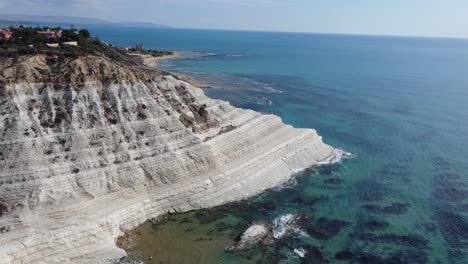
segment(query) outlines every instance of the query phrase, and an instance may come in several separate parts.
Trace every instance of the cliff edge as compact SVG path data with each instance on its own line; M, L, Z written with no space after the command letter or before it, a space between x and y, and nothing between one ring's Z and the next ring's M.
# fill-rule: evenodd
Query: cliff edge
M227 102L211 99L205 96L202 90L172 76L134 63L124 64L103 56L88 55L71 57L57 55L37 54L0 59L0 263L110 263L124 256L126 252L116 247L115 242L119 235L151 218L170 212L179 212L215 206L247 198L287 181L296 171L332 159L334 155L333 148L323 143L321 138L313 129L296 129L283 123L278 117L233 107Z

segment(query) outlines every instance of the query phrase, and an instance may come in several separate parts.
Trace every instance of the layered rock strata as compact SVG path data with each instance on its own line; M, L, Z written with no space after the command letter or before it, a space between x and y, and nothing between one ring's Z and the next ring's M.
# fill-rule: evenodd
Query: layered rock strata
M149 219L171 212L179 212L215 206L247 198L287 181L297 170L333 159L334 149L324 143L313 129L296 129L283 123L278 117L233 107L227 102L211 99L205 96L202 90L170 75L142 67L120 65L107 58L90 56L66 60L55 60L44 55L37 55L1 61L0 70L0 263L110 263L124 256L126 252L116 247L115 242L119 235Z

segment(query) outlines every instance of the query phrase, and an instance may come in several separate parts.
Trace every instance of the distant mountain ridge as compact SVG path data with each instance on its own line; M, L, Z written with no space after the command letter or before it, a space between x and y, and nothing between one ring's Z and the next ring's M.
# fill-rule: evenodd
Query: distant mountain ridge
M72 24L77 25L108 25L112 26L135 27L140 27L163 28L167 28L170 26L148 22L114 22L101 19L85 17L77 17L55 16L38 16L32 15L4 14L0 14L0 23L9 24L43 25L68 25Z

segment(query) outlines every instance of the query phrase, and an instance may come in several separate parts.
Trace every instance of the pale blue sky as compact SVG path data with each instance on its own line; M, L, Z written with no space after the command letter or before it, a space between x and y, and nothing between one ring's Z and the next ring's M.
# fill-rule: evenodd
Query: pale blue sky
M468 38L468 0L291 0L287 1L275 0L0 0L0 13L7 13L43 15L66 15L95 17L115 21L147 21L169 25L174 27L224 29L314 32L363 34L400 35L461 37Z

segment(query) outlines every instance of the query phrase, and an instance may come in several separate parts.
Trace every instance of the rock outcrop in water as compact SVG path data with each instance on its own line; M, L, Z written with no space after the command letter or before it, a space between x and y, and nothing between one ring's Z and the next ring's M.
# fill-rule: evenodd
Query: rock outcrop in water
M313 218L307 214L302 213L300 214L287 214L274 219L272 222L264 221L252 224L249 228L245 230L243 234L237 237L235 243L225 247L225 251L230 252L239 252L249 250L256 247L273 244L277 241L289 236L296 235L307 235L307 231L303 231L310 225L309 221Z
M60 58L43 55L19 56L14 59L0 58L0 263L109 263L125 255L124 251L116 247L115 242L119 235L151 218L170 212L178 212L215 206L249 197L288 180L295 171L334 158L333 149L324 143L313 129L296 129L281 122L280 118L234 107L226 102L207 98L201 90L170 75L137 65L125 65L100 56L81 56L77 58Z
M236 243L232 245L225 247L225 251L230 252L237 252L251 249L261 244L271 244L273 241L273 237L271 233L270 226L266 223L257 223L252 225L241 235Z

